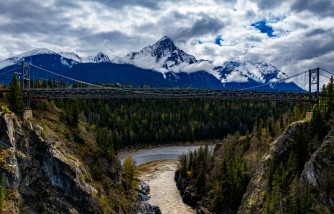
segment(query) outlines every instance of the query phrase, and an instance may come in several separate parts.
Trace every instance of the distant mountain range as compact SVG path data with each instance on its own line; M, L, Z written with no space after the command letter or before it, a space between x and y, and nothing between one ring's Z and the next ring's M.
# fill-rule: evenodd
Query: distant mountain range
M63 52L57 53L47 49L37 49L0 61L0 74L12 68L15 63L22 61L28 62L51 71L61 74L83 81L94 83L117 83L136 86L147 85L153 87L207 88L210 89L232 89L253 88L259 90L301 90L295 83L279 82L278 81L288 76L285 73L280 71L273 65L266 63L242 62L227 62L220 66L214 66L211 61L203 60L198 60L193 56L178 48L172 40L165 36L154 44L148 46L137 52L132 52L122 57L117 57L111 60L107 55L101 52L95 56L83 58L72 52ZM11 76L1 75L0 79L8 80ZM41 74L40 78L48 78ZM257 87L264 84L265 86Z

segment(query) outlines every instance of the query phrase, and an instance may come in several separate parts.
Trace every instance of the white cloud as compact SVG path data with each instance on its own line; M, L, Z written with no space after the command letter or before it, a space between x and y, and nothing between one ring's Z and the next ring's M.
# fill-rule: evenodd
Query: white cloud
M192 73L198 71L206 71L214 76L218 79L220 78L220 74L215 70L213 70L213 64L207 61L201 61L203 62L192 63L194 64L182 63L180 64L171 68L170 70L177 73L178 72L183 71L181 72Z
M222 80L223 83L228 82L246 82L248 81L248 77L244 76L238 71L233 71L223 79Z

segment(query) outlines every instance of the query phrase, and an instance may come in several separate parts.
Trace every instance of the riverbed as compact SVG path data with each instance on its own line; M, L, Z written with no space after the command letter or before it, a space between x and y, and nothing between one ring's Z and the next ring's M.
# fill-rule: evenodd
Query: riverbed
M150 193L151 197L148 202L153 205L157 205L161 208L162 214L194 214L195 210L190 207L183 202L179 191L176 186L174 179L175 172L178 166L179 162L175 160L165 160L161 161L155 161L146 163L138 166L136 172L137 177L147 183L150 187Z

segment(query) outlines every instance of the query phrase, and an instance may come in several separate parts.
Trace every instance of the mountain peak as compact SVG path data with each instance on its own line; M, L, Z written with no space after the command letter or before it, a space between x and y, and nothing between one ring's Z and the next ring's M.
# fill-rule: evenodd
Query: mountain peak
M157 52L159 52L159 50L166 50L170 52L172 52L176 50L180 50L175 44L173 40L166 36L164 36L153 45L151 45L141 50L144 51L148 49L158 50Z
M138 52L134 52L128 53L125 57L119 58L121 57L117 57L112 61L116 63L121 63L132 64L138 67L142 68L151 69L161 72L165 72L169 70L169 69L182 63L189 64L196 63L197 61L195 57L186 53L182 50L176 46L172 39L167 36L164 36L152 45L149 45L145 47Z
M101 52L99 52L94 58L93 62L98 63L109 63L111 62L108 56L105 54Z
M159 40L155 43L157 44L158 43L163 43L170 42L174 44L173 40L167 36L166 35L164 36Z

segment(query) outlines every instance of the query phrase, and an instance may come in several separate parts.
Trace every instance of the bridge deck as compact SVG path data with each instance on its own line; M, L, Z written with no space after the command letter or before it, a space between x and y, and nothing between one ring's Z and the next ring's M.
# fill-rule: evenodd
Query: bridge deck
M161 98L184 99L193 99L197 98L216 99L243 100L286 100L310 102L309 93L302 91L295 92L285 91L268 91L246 90L218 90L196 89L177 89L155 88L58 88L60 89L54 88L44 89L37 88L33 89L26 89L24 92L24 97L29 98L81 98L146 98ZM315 94L311 94L311 100L315 99Z

